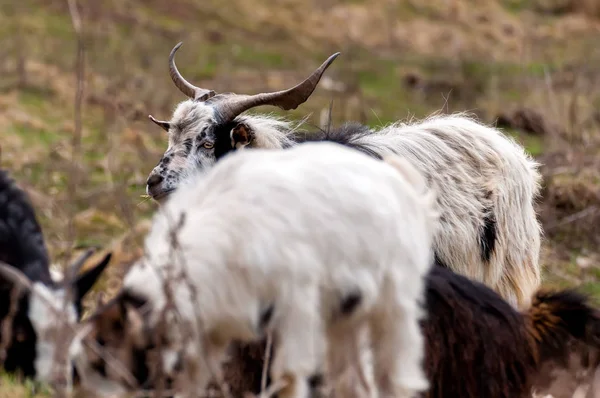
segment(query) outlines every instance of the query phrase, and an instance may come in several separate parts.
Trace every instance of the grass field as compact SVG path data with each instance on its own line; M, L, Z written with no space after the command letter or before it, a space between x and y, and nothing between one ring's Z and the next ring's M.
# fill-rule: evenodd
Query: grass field
M375 126L410 117L423 117L435 111L470 111L492 125L500 118L510 122L505 131L518 139L542 164L545 191L538 208L546 233L543 249L544 283L550 287L579 286L600 300L600 233L600 148L599 77L600 1L596 0L430 0L286 0L275 3L264 0L146 0L100 0L80 3L85 49L85 79L81 139L79 144L74 116L76 40L66 0L10 0L0 4L0 163L26 188L38 210L53 260L62 266L79 250L92 246L116 251L110 271L97 287L109 295L117 288L125 266L140 255L140 240L157 205L143 197L145 180L167 145L163 131L147 120L148 113L165 120L182 96L168 77L167 56L177 42L184 41L176 59L180 70L189 81L214 90L250 93L293 86L336 50L342 53L325 75L331 84L322 84L308 102L286 116L297 119L310 115L309 122L318 126L320 113L333 100L333 121L356 120ZM28 388L3 378L0 396L15 397ZM92 309L95 298L92 294L87 306Z

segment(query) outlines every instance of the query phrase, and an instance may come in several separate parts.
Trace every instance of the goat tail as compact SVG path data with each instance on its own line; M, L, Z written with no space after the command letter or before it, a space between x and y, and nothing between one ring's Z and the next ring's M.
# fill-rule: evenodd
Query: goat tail
M527 320L527 332L535 347L540 361L567 356L569 342L578 341L591 348L600 348L600 311L591 305L587 296L572 290L564 290L552 292L545 290L539 290L535 295L531 306L525 313Z

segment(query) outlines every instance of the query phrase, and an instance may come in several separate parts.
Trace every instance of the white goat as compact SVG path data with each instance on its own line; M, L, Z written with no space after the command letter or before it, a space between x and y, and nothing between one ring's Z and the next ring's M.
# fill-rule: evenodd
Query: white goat
M285 151L255 150L231 155L200 177L190 179L166 203L156 217L145 243L145 260L133 266L124 278L122 295L92 318L95 339L114 352L130 350L121 346L126 339L111 339L99 326L116 313L110 309L134 296L150 313L136 317L145 321L147 330L154 328L168 301L162 289L163 281L187 267L188 282L180 280L173 290L178 311L194 333L200 352L188 351L188 355L200 355L208 360L208 369L217 374L227 346L233 340L249 342L263 338L267 331L273 331L277 348L271 371L272 380L289 382L279 396L307 397L310 377L324 370L333 381L359 357L359 337L365 331L370 331L375 383L381 397L409 397L428 386L422 367L423 340L419 327L424 278L433 263L431 245L437 222L434 194L426 188L424 179L410 164L396 157L380 161L334 143L311 143ZM79 351L74 359L89 372L100 367ZM210 375L206 368L201 365L195 380L204 388ZM176 259L172 254L172 237L174 233L178 241ZM177 335L173 333L166 339L171 346L178 346ZM175 356L170 353L164 359L173 366ZM173 227L183 215L185 221L173 231ZM140 367L134 361L128 364L131 370ZM326 348L329 362L322 367ZM107 347L109 341L118 346Z
M534 203L539 193L540 177L536 164L517 143L494 129L479 123L464 114L433 116L421 122L406 124L397 123L376 131L358 124L351 124L311 137L286 120L263 115L249 115L242 112L261 105L279 106L284 109L294 109L307 100L317 85L322 75L338 54L331 55L307 80L292 88L281 92L252 95L220 94L193 86L180 75L174 63L174 56L179 43L170 54L170 74L176 86L190 98L178 105L170 121L151 119L169 133L168 148L147 179L147 193L157 200L162 200L199 169L210 167L228 153L244 147L274 149L287 148L309 140L333 141L357 149L377 158L390 153L397 153L408 159L427 179L430 186L439 192L438 198L441 214L441 225L433 243L437 263L485 284L499 293L514 306L524 309L530 305L530 299L541 282L538 260L541 240L541 229L535 214Z

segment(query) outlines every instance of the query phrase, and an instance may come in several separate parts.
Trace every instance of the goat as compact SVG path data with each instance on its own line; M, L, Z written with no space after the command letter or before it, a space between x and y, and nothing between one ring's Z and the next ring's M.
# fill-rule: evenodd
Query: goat
M422 394L423 398L462 397L530 398L537 382L542 379L547 366L554 368L566 366L574 347L584 348L579 352L585 356L588 351L600 349L600 312L589 304L587 298L574 290L551 291L543 289L537 291L534 295L531 307L521 313L517 311L496 293L486 286L442 267L432 267L426 277L425 300L426 317L420 323L425 339L425 357L424 366L430 385L429 390ZM227 364L225 379L233 396L242 396L246 393L258 393L262 369L265 364L261 356L249 351L236 350Z
M51 277L50 262L42 231L33 208L26 194L4 170L0 170L0 319L13 323L1 329L0 338L7 346L1 354L5 371L46 381L51 377L55 347L53 340L56 336L58 318L64 315L72 326L81 316L82 300L101 274L110 260L110 253L94 266L80 275L75 280L69 279L58 281ZM71 265L70 270L77 271L93 252L87 251ZM73 293L73 301L65 313L62 306L68 289ZM11 299L18 299L15 311L11 313Z
M219 378L221 361L231 341L253 342L263 338L267 332L272 332L278 345L270 375L276 383L286 380L289 385L280 392L280 397L304 397L321 372L336 380L358 356L362 333L370 330L375 385L381 396L409 397L427 387L422 368L422 338L418 328L424 276L432 262L431 243L437 220L434 193L426 188L425 180L410 164L395 156L378 161L357 151L332 143L310 143L284 151L253 150L231 155L210 170L191 179L177 191L157 214L145 243L145 260L134 265L125 276L121 295L90 320L92 341L98 341L116 357L126 358L130 370L140 369L141 352L152 346L146 333L156 333L156 321L167 305L167 295L162 291L163 281L182 272L178 267L187 267L185 278L192 286L189 294L184 281L176 279L173 294L178 311L197 343L194 359L199 369L194 378L204 389L212 371ZM113 372L112 376L96 355L91 361L85 350L74 351L73 358L83 379L104 374L120 383L120 374ZM175 358L169 351L182 343L170 325L164 337L167 357ZM177 236L176 257L172 257L172 235ZM170 225L183 217L185 221L172 232ZM197 356L206 358L208 366L204 368ZM146 370L137 375L148 376L150 372Z
M244 148L283 149L314 140L337 142L377 158L390 154L398 154L408 159L426 177L431 188L439 192L438 200L441 211L441 225L434 240L434 252L439 264L490 286L517 308L526 308L541 279L538 261L542 233L533 205L539 195L541 179L537 163L530 158L521 146L498 131L475 121L466 114L434 115L419 123L402 124L396 123L377 131L355 123L348 123L337 129L312 136L286 120L269 116L241 114L246 110L262 105L274 105L286 110L296 108L308 99L322 75L339 53L333 54L303 82L290 89L273 93L251 95L221 94L193 86L180 75L174 60L180 42L169 55L170 75L177 87L190 98L177 106L170 121L160 121L149 115L151 120L168 132L168 148L149 175L146 188L148 194L160 203L196 170L210 167L230 152Z

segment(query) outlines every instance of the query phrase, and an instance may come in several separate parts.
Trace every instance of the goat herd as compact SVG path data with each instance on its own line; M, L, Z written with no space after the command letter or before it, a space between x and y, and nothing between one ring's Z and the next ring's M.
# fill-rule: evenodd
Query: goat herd
M577 291L540 291L539 251L542 232L534 208L540 185L538 166L515 141L463 114L438 115L411 124L394 124L376 131L351 122L335 129L306 132L284 119L243 113L262 104L293 110L309 98L336 53L299 85L284 91L247 95L215 92L193 86L181 76L173 60L180 43L170 52L169 63L171 80L189 99L178 105L170 121L151 120L168 132L168 148L147 179L147 193L161 205L145 241L144 256L126 272L120 292L88 318L81 320L81 301L110 261L110 253L84 273L76 273L91 252L84 254L62 279L52 277L42 232L27 196L4 171L0 176L0 279L3 369L43 381L61 379L98 394L125 393L140 389L169 391L204 396L211 385L221 387L223 394L240 398L248 393L303 398L322 392L334 397L466 397L505 398L532 397L543 366L552 363L562 367L576 348L584 355L600 347L600 313ZM65 366L56 366L58 356L65 356ZM67 345L61 349L58 339L67 336Z

